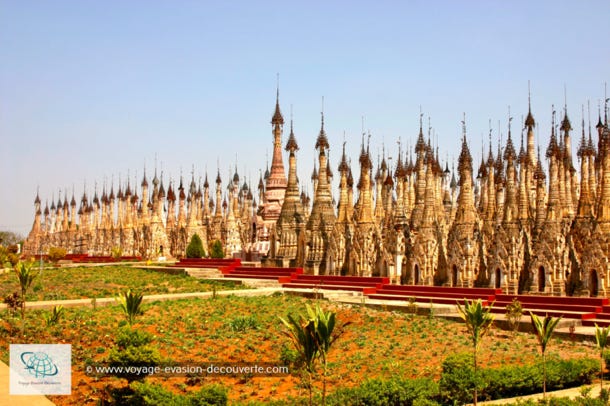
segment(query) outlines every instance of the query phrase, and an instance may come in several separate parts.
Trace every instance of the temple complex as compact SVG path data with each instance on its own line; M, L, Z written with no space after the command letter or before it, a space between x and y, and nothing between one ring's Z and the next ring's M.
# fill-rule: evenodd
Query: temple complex
M490 130L489 147L477 165L472 158L464 116L457 171L449 169L449 162L440 163L439 152L423 134L422 115L413 151L403 151L400 142L394 166L387 164L385 154L374 166L370 151L370 138L363 134L356 166L346 155L344 142L337 167L329 161L329 143L322 114L319 133L314 145L299 145L291 118L289 136L283 144L284 123L278 92L271 122L273 149L271 167L259 178L257 196L245 180L242 184L236 168L233 178L223 181L218 170L214 185L196 180L193 173L187 187L181 176L177 185L170 181L167 190L155 171L150 189L145 170L138 189L128 181L96 191L91 199L84 191L78 205L74 194L55 197L43 206L38 194L34 201L34 221L24 249L29 254L45 253L51 247L63 247L70 253L109 255L118 248L125 255L182 258L191 236L200 235L207 253L211 242L220 240L228 257L259 258L267 265L301 267L309 274L388 276L393 283L402 284L501 288L508 293L605 296L610 294L610 135L607 105L600 114L594 131L585 128L584 111L579 136L575 136L566 105L558 118L555 108L551 109L548 145L536 146L534 132L537 125L530 106L521 127L521 138L513 134L512 117L508 119L507 138L493 149ZM310 199L297 177L298 151L303 148L316 148L316 158L313 175L313 195ZM333 200L332 179L336 168L338 179L338 203ZM288 155L288 174L283 163L283 146ZM573 154L572 139L579 140Z

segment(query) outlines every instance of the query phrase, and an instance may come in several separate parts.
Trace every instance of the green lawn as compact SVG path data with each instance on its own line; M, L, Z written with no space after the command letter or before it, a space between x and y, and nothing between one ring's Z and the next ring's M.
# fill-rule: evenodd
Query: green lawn
M101 267L83 266L74 268L64 268L44 269L34 281L27 295L27 301L78 299L88 298L114 297L120 292L127 289L137 290L145 295L171 293L180 293L218 290L237 289L244 288L231 282L199 280L185 275L173 275L151 270L146 270L124 266L105 266ZM15 273L11 271L0 275L0 297L4 298L11 293L19 291L19 284Z

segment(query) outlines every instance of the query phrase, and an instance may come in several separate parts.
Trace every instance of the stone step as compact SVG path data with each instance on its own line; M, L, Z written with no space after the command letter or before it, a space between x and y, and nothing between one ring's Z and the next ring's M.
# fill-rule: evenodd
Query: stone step
M195 278L200 279L222 278L222 273L218 269L208 268L186 268L185 270L188 275Z

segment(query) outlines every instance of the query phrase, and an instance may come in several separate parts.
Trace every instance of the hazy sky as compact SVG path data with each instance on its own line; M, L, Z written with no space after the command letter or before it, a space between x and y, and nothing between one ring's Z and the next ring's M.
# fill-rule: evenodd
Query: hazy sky
M576 131L572 147L576 149L581 129L581 106L590 100L594 126L598 119L598 101L604 98L604 82L610 80L610 1L225 1L55 1L0 0L0 229L27 234L32 225L37 187L43 204L73 191L78 203L85 187L89 197L113 183L116 194L119 181L140 184L145 166L149 182L156 167L167 188L170 180L177 182L181 173L189 183L193 166L196 180L208 173L211 184L219 170L224 183L237 170L255 188L272 152L271 119L275 103L277 76L279 72L280 102L286 125L283 143L287 140L292 105L295 136L301 149L297 155L301 187L313 193L310 180L323 100L332 169L336 174L344 138L356 179L363 118L375 164L383 146L395 164L400 138L405 152L418 136L420 105L426 134L430 117L434 143L449 166L459 155L462 113L466 113L467 137L477 166L483 141L488 149L489 119L492 123L494 152L500 137L498 127L506 140L509 104L514 118L512 129L518 149L522 118L527 112L529 79L539 144L545 149L550 131L552 104L563 111L565 86L569 116Z

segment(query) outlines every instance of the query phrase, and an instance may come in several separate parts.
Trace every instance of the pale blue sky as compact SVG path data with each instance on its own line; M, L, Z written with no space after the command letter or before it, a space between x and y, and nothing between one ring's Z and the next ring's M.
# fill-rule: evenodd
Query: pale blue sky
M214 180L218 161L223 182L232 174L237 160L239 175L249 177L254 188L272 150L271 119L275 102L276 74L280 73L280 103L286 122L285 143L292 104L296 137L299 144L298 163L302 187L313 193L309 182L324 96L325 127L330 141L332 168L336 175L344 134L357 178L362 121L371 133L371 148L375 156L384 144L395 162L399 136L404 146L413 145L419 126L419 105L431 122L443 161L457 159L463 111L466 115L468 138L477 166L483 138L487 149L488 119L492 119L495 151L498 137L498 119L505 139L509 104L513 118L513 135L519 139L521 116L527 114L527 82L531 81L532 109L539 126L538 135L543 149L548 142L552 103L562 110L566 85L569 118L580 136L581 105L591 101L592 117L596 122L598 101L604 98L604 82L610 78L610 1L360 1L256 2L152 1L0 1L0 178L3 189L0 199L0 229L27 233L31 227L37 186L43 203L74 187L79 202L86 181L88 196L114 178L115 193L119 178L141 181L144 164L150 179L157 159L167 188L170 177L177 181L181 169L189 181L193 165L196 178L207 173Z

